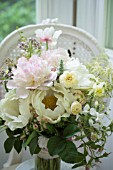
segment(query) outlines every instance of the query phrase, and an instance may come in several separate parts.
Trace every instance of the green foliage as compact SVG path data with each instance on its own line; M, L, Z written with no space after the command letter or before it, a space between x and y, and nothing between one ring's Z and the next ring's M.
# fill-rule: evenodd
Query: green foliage
M10 153L10 152L12 149L14 145L15 141L15 137L10 137L12 138L7 138L4 144L4 146L6 153Z
M14 0L16 1L12 0L14 1L4 0L6 1L0 1L0 23L1 27L0 32L0 41L11 32L15 30L17 26L19 27L24 26L30 24L34 24L35 22L35 0L24 0L20 1Z
M25 144L27 145L25 146L29 145L29 144L33 139L33 138L37 137L37 135L36 131L33 131L29 136Z
M113 132L113 121L112 121L109 127L110 127L111 132Z
M59 72L59 77L62 73L63 75L64 69L63 60L60 61Z
M78 131L79 133L79 128L75 125L77 124L69 124L64 130L63 132L63 136L67 138L74 136Z
M84 155L78 152L76 147L74 143L71 141L65 139L65 138L55 135L57 136L54 136L49 139L47 147L48 147L49 152L51 156L58 155L60 156L63 161L70 163L77 163L83 160L84 159Z
M38 137L36 137L32 139L29 145L30 152L33 156L33 154L38 154L40 151L41 150L38 145Z
M22 145L23 141L18 139L16 141L15 139L14 147L17 152L20 153L21 149L22 149Z
M84 157L84 155L82 153L78 152L78 151L75 144L74 145L73 141L70 141L66 140L66 144L65 148L62 152L61 151L59 155L63 161L70 163L78 163L82 161L83 161Z
M57 155L65 149L66 144L66 140L59 136L54 136L49 139L47 147L48 147L49 152L51 156L56 155Z

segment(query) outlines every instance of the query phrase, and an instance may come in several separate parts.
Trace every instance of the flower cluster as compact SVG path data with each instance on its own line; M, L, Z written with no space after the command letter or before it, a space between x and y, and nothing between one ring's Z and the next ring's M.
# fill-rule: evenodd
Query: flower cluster
M21 52L21 57L15 62L8 63L5 71L2 71L1 81L4 83L7 91L5 98L0 101L0 122L1 128L5 128L8 135L9 136L4 145L6 152L10 152L13 146L20 153L22 146L29 147L31 154L37 153L46 146L51 156L59 155L63 161L70 163L75 163L74 167L83 166L93 166L95 162L99 162L99 159L108 155L109 153L104 152L104 148L107 138L113 130L113 124L109 114L108 104L107 102L110 97L113 87L113 71L109 64L108 59L103 55L99 58L107 60L108 64L105 65L98 61L97 60L98 56L92 63L85 65L76 58L70 57L67 51L61 48L56 48L57 40L61 33L61 31L57 31L52 27L41 30L36 30L36 38L22 38L22 42L17 46ZM9 142L13 143L9 148L8 144ZM78 141L77 144L73 141ZM106 76L101 76L106 74Z

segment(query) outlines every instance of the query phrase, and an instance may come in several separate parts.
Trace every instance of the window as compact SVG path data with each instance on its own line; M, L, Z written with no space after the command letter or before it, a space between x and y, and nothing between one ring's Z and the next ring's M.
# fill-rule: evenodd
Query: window
M32 24L36 23L36 19L35 0L21 0L0 0L0 31L0 41L5 37L11 32L15 30L17 26L18 27L25 26L25 25Z

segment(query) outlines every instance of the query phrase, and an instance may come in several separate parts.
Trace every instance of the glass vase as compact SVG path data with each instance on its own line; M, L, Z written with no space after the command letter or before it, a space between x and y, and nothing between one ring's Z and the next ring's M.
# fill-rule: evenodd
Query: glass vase
M38 170L60 170L61 166L61 159L57 156L51 157L48 152L49 151L42 150L35 158L35 169Z

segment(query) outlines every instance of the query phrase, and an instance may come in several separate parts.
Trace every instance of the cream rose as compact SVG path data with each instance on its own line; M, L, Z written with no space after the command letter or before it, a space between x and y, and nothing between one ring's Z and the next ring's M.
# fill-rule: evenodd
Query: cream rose
M72 103L71 107L71 111L73 115L76 115L80 113L82 109L82 107L81 103L80 103L77 101L76 101Z
M77 87L78 81L78 79L77 74L72 71L68 72L70 71L63 71L65 72L61 75L59 79L61 84L65 87L68 88L73 87Z

